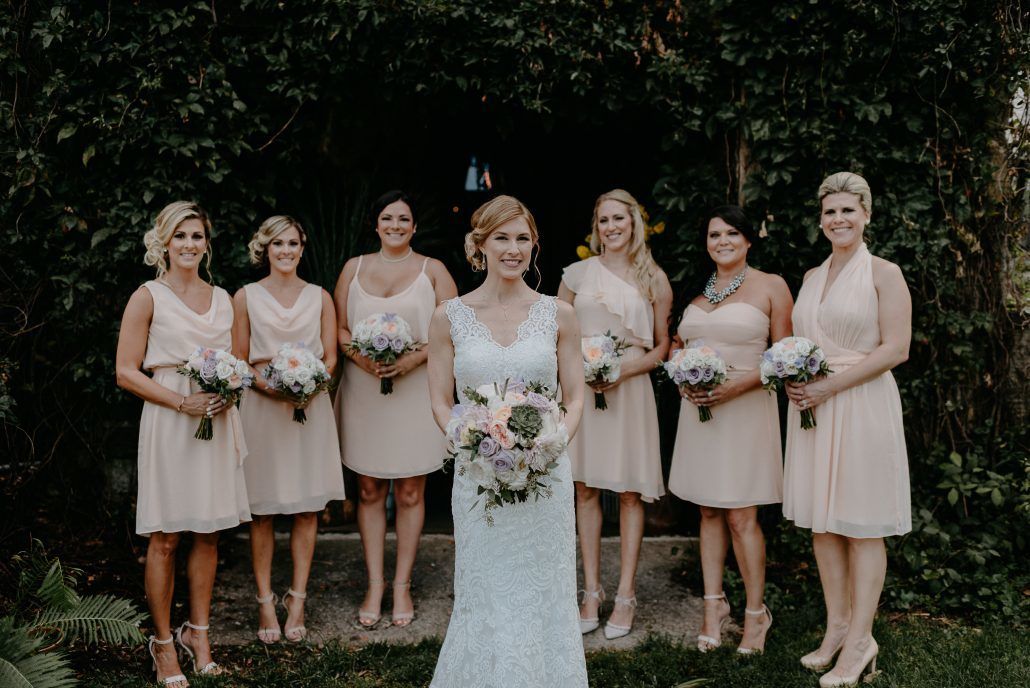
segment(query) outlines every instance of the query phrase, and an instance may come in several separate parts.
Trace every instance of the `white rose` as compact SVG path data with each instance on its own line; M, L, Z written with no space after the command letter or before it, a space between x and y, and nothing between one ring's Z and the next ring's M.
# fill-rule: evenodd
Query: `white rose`
M228 380L235 372L234 366L224 361L219 361L216 366L215 371L218 378L222 380Z

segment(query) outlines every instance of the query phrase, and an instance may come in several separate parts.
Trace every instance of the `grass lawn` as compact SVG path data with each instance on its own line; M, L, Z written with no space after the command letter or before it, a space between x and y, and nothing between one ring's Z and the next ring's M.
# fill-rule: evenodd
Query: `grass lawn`
M680 639L650 637L634 651L592 653L587 658L590 686L601 688L642 687L670 688L697 679L696 685L775 688L816 687L817 677L800 666L797 658L816 646L818 616L814 611L779 614L770 633L769 651L763 656L744 659L733 654L734 640L727 638L722 649L704 656ZM1022 629L984 627L980 629L913 616L877 622L876 636L881 648L875 686L888 687L996 688L1030 686L1030 636ZM440 643L431 641L404 646L376 644L353 650L334 642L323 647L278 645L268 648L255 644L220 652L220 659L232 667L232 675L213 679L190 678L195 688L241 686L353 687L357 688L426 686L430 681ZM154 685L143 669L150 666L143 650L117 660L100 661L96 656L78 658L78 667L101 662L96 670L86 673L84 685L94 688L140 688Z

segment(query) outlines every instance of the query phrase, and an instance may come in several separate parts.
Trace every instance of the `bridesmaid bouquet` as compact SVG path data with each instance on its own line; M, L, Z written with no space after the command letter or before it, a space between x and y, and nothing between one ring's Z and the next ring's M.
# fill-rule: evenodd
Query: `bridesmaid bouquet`
M396 313L375 313L358 322L352 333L352 342L348 345L350 349L363 355L378 363L393 364L401 355L419 349L418 344L414 341L409 324ZM384 395L392 394L393 389L393 378L380 378L380 393Z
M507 504L521 503L553 495L550 482L558 479L552 473L568 444L568 433L561 421L561 408L555 399L555 394L542 384L507 380L502 384L485 384L476 389L466 388L463 393L470 402L454 406L446 430L448 458L444 461L453 461L459 475L467 475L478 485L478 494L484 495L484 509L488 524L493 525L492 510Z
M787 337L775 343L763 353L760 369L761 382L764 389L771 392L782 389L786 382L804 383L831 372L822 350L811 340L801 337ZM817 426L812 408L801 409L801 428L807 430Z
M247 364L239 360L226 351L202 347L197 347L186 362L177 368L177 372L187 377L198 385L201 391L217 394L227 402L238 406L245 388L250 387L253 381L253 376ZM213 436L212 421L210 416L204 415L201 419L194 437L200 440L211 440Z
M262 376L272 388L294 405L293 421L303 424L307 421L305 408L311 399L329 386L331 379L325 364L302 343L294 344L287 343L282 345L263 372Z
M711 390L725 381L727 368L725 363L716 351L710 347L702 344L698 346L675 350L668 361L663 364L664 370L671 380L681 389L685 389L689 386L699 390ZM711 420L712 416L710 408L706 406L698 406L699 419L702 423Z
M586 382L590 384L609 382L613 382L619 378L621 370L621 359L623 351L630 346L623 339L613 336L609 330L606 334L587 337L582 340L581 344ZM608 409L604 393L594 391L595 408L602 410Z

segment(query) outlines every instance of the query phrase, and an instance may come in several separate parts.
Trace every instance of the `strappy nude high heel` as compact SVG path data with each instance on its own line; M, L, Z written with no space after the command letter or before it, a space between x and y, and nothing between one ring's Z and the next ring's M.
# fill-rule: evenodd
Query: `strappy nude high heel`
M207 632L211 626L207 625L202 626L192 624L188 619L177 630L175 636L177 644L182 648L192 661L194 672L203 675L219 676L225 673L223 668L215 662L211 661L201 668L198 667L195 654L193 648L182 640L182 633L186 627L195 632Z
M600 606L605 600L605 593L603 587L600 587L594 591L580 590L579 593L582 597L580 604L584 604L587 598L598 599L598 608L600 611ZM581 633L585 635L599 628L599 616L585 619L581 617L579 622Z
M738 647L736 651L738 654L745 655L763 654L765 641L769 629L772 625L773 617L767 605L763 604L762 608L758 610L752 610L745 607L745 615L758 616L766 615L768 618L768 623L765 628L761 637L762 647L750 648Z
M287 640L294 643L299 642L305 639L307 632L305 626L301 625L292 627L284 626L283 632ZM288 597L293 597L303 602L307 597L306 593L296 591L290 588L284 593L281 604L288 614L291 613L286 601Z
M632 631L632 623L628 626L613 624L610 620L605 624L604 633L606 639L611 640L626 636ZM621 605L636 608L637 601L635 596L627 598L617 595L614 602L615 606Z
M719 637L714 637L702 634L697 635L697 648L700 652L704 653L721 646L721 636L724 625L729 621L731 613L728 611L727 615L720 620L719 629ZM703 595L703 600L725 600L729 609L729 604L724 592L716 595Z
M281 629L277 621L275 627L259 628L257 631L257 637L264 645L278 643L281 638ZM259 596L254 596L259 605L271 604L273 608L273 615L275 611L275 606L278 601L278 597L273 592L263 597Z
M189 688L189 684L186 676L180 673L162 678L156 676L158 670L156 656L154 645L168 645L174 643L174 637L170 636L166 639L162 640L158 639L155 635L150 635L148 642L148 649L149 653L152 658L152 665L158 685L165 686L170 686L173 684L184 684L178 688Z
M409 612L392 612L392 625L399 627L405 627L409 625L413 622L415 615L415 611ZM392 586L395 591L398 588L410 590L411 581L409 580L404 582L393 582Z
M361 625L366 628L371 628L375 627L382 617L381 610L381 598L380 600L380 611L374 612L367 611L359 607L358 612L358 620ZM385 578L373 581L369 580L368 585L370 588L374 585L385 586Z

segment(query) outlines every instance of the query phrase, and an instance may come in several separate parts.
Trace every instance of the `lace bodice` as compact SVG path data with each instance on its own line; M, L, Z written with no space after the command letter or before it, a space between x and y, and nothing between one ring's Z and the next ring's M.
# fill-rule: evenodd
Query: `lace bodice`
M490 331L477 317L473 309L457 298L447 301L445 309L451 323L450 332L454 349L454 375L459 396L466 401L461 391L468 387L476 388L480 385L519 377L527 381L541 382L554 389L557 383L557 365L556 348L558 329L556 320L557 308L555 297L541 296L530 308L527 319L518 326L516 340L508 346L502 346L495 341Z

